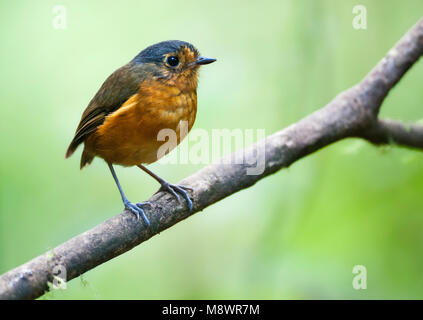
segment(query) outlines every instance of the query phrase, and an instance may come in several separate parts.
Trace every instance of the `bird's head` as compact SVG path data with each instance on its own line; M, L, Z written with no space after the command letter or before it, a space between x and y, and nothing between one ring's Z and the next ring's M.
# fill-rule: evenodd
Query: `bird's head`
M209 64L217 60L200 56L199 51L191 44L187 42L175 40L161 42L148 47L139 53L132 61L136 65L156 79L160 79L169 82L170 84L184 82L197 82L197 78L198 70L201 65Z

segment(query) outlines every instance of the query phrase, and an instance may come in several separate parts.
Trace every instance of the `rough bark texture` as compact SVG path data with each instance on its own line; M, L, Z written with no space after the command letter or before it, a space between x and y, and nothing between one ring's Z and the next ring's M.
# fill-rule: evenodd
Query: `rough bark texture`
M423 53L423 19L421 19L388 53L360 83L336 96L329 104L298 122L241 151L230 155L238 159L244 158L243 164L226 164L220 163L209 165L181 182L182 184L192 187L195 191L190 193L194 206L193 211L189 213L184 203L180 204L171 195L161 192L151 197L152 207L146 209L146 213L151 222L151 227L147 228L143 223L136 222L132 213L124 212L117 215L88 231L73 238L50 251L0 276L0 299L31 299L39 297L48 289L48 283L53 280L52 269L58 265L63 265L67 271L67 281L127 251L180 221L216 202L240 190L251 186L261 179L323 147L347 137L361 137L375 144L394 143L410 147L423 149L423 127L416 125L407 126L399 122L377 119L379 108L390 90ZM247 175L246 170L254 160L261 143L265 144L266 163L264 173L257 175Z

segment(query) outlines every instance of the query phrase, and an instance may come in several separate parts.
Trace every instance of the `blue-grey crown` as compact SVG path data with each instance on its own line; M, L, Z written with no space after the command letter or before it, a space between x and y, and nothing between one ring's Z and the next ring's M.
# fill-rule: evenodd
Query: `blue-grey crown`
M175 52L176 51L183 46L186 46L192 50L196 51L195 47L191 44L187 42L178 40L170 40L157 43L148 47L139 53L133 60L134 62L138 63L159 62L163 61L163 56L171 52Z

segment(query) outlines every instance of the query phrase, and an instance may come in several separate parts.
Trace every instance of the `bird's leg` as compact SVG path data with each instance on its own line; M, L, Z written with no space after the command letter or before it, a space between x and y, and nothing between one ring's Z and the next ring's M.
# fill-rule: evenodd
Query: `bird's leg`
M112 164L108 164L109 167L113 177L115 181L121 195L125 208L131 212L136 216L137 220L139 220L141 215L144 221L147 225L150 225L150 223L142 207L145 205L150 205L150 203L149 202L145 202L134 204L129 201L126 197L122 189L115 172L113 167Z
M192 210L192 206L193 206L192 202L186 190L188 190L192 191L194 189L181 185L174 185L169 183L155 174L151 171L142 165L137 165L137 166L148 174L161 184L161 186L160 190L164 191L168 191L169 192L176 197L178 201L180 201L180 197L179 197L178 193L182 195L187 202L190 211Z

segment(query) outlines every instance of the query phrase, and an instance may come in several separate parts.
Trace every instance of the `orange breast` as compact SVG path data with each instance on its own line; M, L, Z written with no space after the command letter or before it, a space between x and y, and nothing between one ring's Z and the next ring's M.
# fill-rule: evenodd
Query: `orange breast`
M139 91L128 99L118 110L107 116L105 122L91 135L85 140L85 148L91 153L104 159L110 163L131 166L144 163L151 163L158 160L158 150L164 142L157 139L160 130L165 129L175 130L178 145L181 140L180 132L177 128L180 121L187 121L189 131L195 122L197 102L196 88L179 88L175 85L170 86L158 81L150 81L141 85Z

